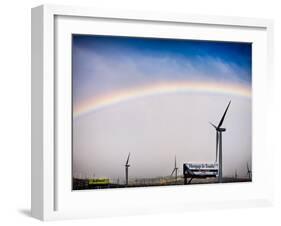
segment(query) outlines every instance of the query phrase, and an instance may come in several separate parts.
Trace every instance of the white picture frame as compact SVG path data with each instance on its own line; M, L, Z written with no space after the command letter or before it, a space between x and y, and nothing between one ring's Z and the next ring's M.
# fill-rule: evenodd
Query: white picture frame
M43 5L32 9L32 187L31 213L33 217L43 220L49 220L103 216L123 215L192 210L210 208L244 207L266 205L271 205L273 198L273 178L266 176L266 172L272 172L272 149L265 138L270 135L267 124L267 118L271 113L270 99L272 90L273 76L272 70L273 54L273 24L271 20L247 18L212 16L205 16L174 14L163 14L148 12L115 11L65 6ZM70 187L71 159L71 154L68 134L71 133L71 125L60 116L68 113L71 104L69 94L71 66L69 62L71 51L69 39L69 34L77 32L87 34L91 33L112 34L133 35L154 36L150 31L160 28L156 37L167 36L181 38L188 37L180 31L188 25L190 29L188 38L195 39L245 41L254 43L253 55L253 168L255 172L252 183L237 184L189 186L177 186L146 188L94 191L72 192ZM99 205L90 205L93 201ZM65 52L61 53L62 48Z

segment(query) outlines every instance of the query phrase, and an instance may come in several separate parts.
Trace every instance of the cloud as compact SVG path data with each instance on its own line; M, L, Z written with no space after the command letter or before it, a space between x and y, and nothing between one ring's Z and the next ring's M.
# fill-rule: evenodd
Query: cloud
M74 101L78 102L96 95L99 96L124 89L166 81L206 81L222 83L230 83L241 84L250 86L250 81L246 80L249 76L247 71L232 62L226 62L222 59L209 56L195 56L191 58L164 54L162 55L152 55L141 53L134 53L130 52L118 53L114 52L111 54L105 53L99 54L83 48L76 47L74 50Z

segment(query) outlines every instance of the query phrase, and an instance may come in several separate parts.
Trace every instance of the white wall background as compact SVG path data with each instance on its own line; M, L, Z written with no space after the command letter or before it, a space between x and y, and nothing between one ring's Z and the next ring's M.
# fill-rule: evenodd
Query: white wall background
M280 127L281 107L281 82L280 75L281 71L279 67L281 59L280 51L281 29L281 20L280 7L277 0L248 1L242 0L229 1L219 0L206 1L198 0L171 0L167 1L161 0L137 0L133 1L125 0L105 0L101 1L91 0L83 0L77 1L71 0L43 1L27 0L23 1L17 0L1 1L0 16L0 26L1 30L0 41L0 65L1 71L0 76L1 80L0 85L0 144L0 219L1 225L35 225L43 223L30 217L30 129L30 41L30 8L45 3L50 3L87 6L102 8L120 9L145 11L145 10L166 12L217 15L224 15L269 18L275 19L275 84L276 88L274 94L275 100L274 112L272 116L270 128L275 131L275 136L270 138L275 154L275 206L266 208L201 211L174 214L122 217L115 218L73 221L53 222L47 224L62 225L141 225L145 224L166 225L190 224L203 225L233 225L246 224L277 225L281 223L280 213L281 209L281 145L276 142L281 139Z

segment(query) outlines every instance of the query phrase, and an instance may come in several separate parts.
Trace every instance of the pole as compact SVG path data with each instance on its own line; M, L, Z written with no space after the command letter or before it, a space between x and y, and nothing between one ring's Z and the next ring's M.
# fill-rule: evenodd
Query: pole
M220 130L219 135L220 140L219 138L220 141L219 144L219 183L220 183L224 182L222 180L222 133Z
M125 174L126 178L126 187L128 184L128 166L126 166Z

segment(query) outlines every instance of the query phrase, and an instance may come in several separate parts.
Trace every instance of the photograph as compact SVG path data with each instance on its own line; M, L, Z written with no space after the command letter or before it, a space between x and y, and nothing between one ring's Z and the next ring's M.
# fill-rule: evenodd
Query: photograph
M252 43L246 42L162 38L156 37L135 37L104 35L72 34L72 190L145 187L179 185L190 186L202 184L252 182Z

